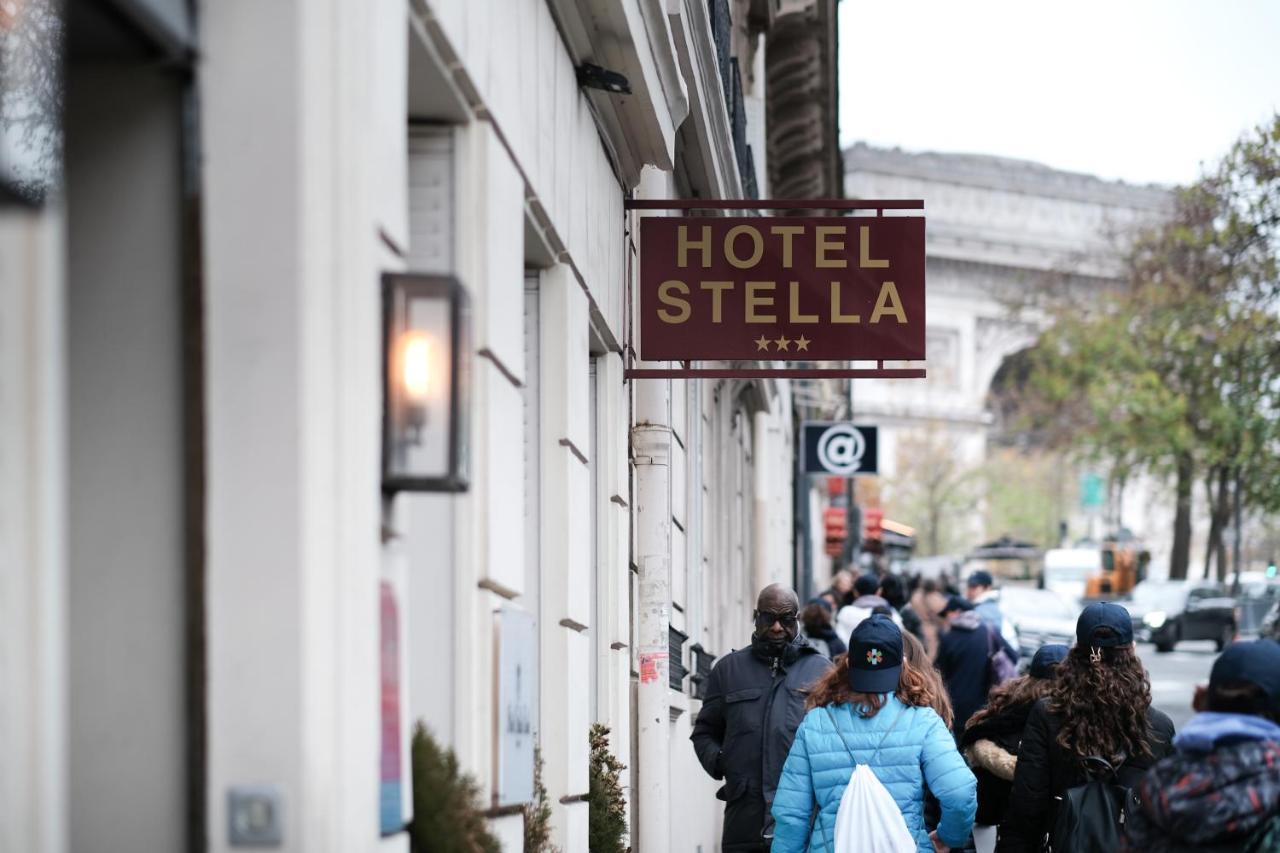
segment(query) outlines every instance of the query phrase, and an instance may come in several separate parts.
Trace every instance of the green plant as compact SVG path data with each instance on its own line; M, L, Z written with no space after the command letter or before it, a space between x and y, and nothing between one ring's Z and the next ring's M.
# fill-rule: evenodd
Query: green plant
M619 776L625 767L609 750L610 727L597 723L592 725L590 732L590 757L588 801L589 809L589 850L593 853L627 853L629 849L624 840L627 836L626 805Z
M412 744L412 760L414 817L408 826L412 853L500 853L501 847L497 839L487 830L481 804L479 787L473 779L461 772L457 758L452 750L441 746L420 722L415 725Z
M524 806L524 853L558 853L557 849L550 842L551 831L550 822L552 812L543 778L543 761L540 747L535 747L534 768L534 796L532 802Z

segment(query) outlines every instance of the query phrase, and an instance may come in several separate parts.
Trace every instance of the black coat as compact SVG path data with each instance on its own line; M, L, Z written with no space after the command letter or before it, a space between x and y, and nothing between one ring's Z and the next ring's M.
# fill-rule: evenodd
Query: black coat
M962 751L980 740L987 740L1014 756L1018 755L1023 734L1033 703L1026 703L1006 708L999 714L967 727L960 739L959 746ZM1008 801L1012 788L1012 782L995 775L984 767L972 767L978 786L978 809L975 823L984 826L997 826L1002 822L1007 811Z
M721 849L726 852L767 850L764 831L773 824L769 814L780 773L803 715L809 687L825 675L832 664L802 637L797 637L781 659L768 657L761 643L730 653L716 663L708 677L706 697L690 736L701 764L713 778L726 780L716 796L726 803Z
M1000 826L997 853L1040 853L1044 836L1050 831L1056 814L1055 798L1063 795L1066 790L1086 782L1087 777L1080 762L1056 742L1062 722L1060 717L1049 710L1047 699L1040 699L1032 709L1023 734L1007 816ZM1153 708L1148 708L1147 718L1152 737L1149 745L1153 757L1134 756L1125 761L1117 773L1118 783L1135 788L1151 766L1172 752L1174 727L1168 716Z
M1018 655L997 632L989 628L974 611L970 611L953 623L949 631L941 638L935 664L942 675L951 699L955 716L953 729L957 735L963 732L965 725L974 712L985 705L992 682L989 667L991 649L1003 649L1012 662L1017 663Z

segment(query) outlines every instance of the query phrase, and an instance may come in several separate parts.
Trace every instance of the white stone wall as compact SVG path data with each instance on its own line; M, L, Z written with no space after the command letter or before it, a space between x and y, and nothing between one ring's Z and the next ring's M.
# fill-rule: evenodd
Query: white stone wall
M379 579L396 564L407 631L405 714L426 720L477 781L488 806L495 782L493 611L502 606L531 609L539 620L541 742L556 845L567 853L586 847L587 731L593 715L613 727L612 748L633 769L632 529L638 512L628 461L634 383L624 382L638 248L622 207L628 172L577 80L567 41L545 0L429 0L373 2L224 0L202 4L198 65L206 438L207 821L210 851L229 850L227 794L233 786L272 784L282 793L283 851L406 851L405 834L378 837ZM37 223L0 220L0 473L0 530L0 673L32 698L20 709L0 708L0 751L28 763L0 762L0 839L15 849L60 853L66 846L64 536L64 303L60 222L55 214ZM759 586L790 575L790 394L786 384L755 387L750 411L737 404L738 386L674 382L670 608L672 623L718 654L748 642L750 605ZM471 295L470 489L464 494L382 496L380 488L382 332L380 274L423 269L456 273ZM706 32L703 3L603 0L588 4L594 16L625 24L651 104L649 157L672 159L684 85L672 86L674 25L686 50L710 51L693 37ZM686 738L699 703L670 692L671 850L716 849L721 807ZM448 191L411 154L410 114L446 124ZM537 279L539 310L537 363L524 351L524 283ZM489 822L506 849L520 849L521 816L507 814ZM537 385L538 435L529 447L523 433L526 389ZM726 141L712 133L711 98L692 120L709 147ZM520 485L528 453L538 454L538 495L529 498ZM536 501L538 547L526 548L524 518ZM765 173L763 136L753 127L758 171ZM737 178L715 172L705 183L733 189ZM430 229L444 208L448 234ZM732 163L719 149L705 163Z
M283 851L370 850L377 844L378 667L379 468L381 339L379 273L402 263L378 236L396 224L379 220L377 136L368 93L378 85L374 6L325 1L266 4L232 1L203 6L200 80L204 202L207 447L208 826L210 850L228 850L227 788L241 784L276 784L282 793Z
M66 600L67 596L65 458L65 285L61 260L64 236L62 211L56 209L42 216L12 210L0 212L0 680L7 694L23 700L0 702L0 792L0 850L63 853L68 847Z

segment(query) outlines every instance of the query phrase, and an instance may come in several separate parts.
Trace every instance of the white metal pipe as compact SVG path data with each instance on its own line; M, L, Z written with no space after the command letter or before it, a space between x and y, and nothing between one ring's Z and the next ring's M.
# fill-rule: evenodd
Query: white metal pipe
M636 481L636 540L639 575L634 617L639 669L637 692L637 735L635 811L637 849L649 853L661 853L669 849L670 833L669 673L668 646L671 552L671 442L670 405L671 379L636 379L634 428L631 435ZM641 182L640 195L656 198L667 197L669 177L646 167Z

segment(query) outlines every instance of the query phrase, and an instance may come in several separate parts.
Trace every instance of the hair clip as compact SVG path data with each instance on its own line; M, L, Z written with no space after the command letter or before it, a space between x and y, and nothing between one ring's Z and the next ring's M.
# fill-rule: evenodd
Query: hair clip
M1102 662L1102 649L1099 647L1091 647L1090 654L1090 661L1095 664Z

